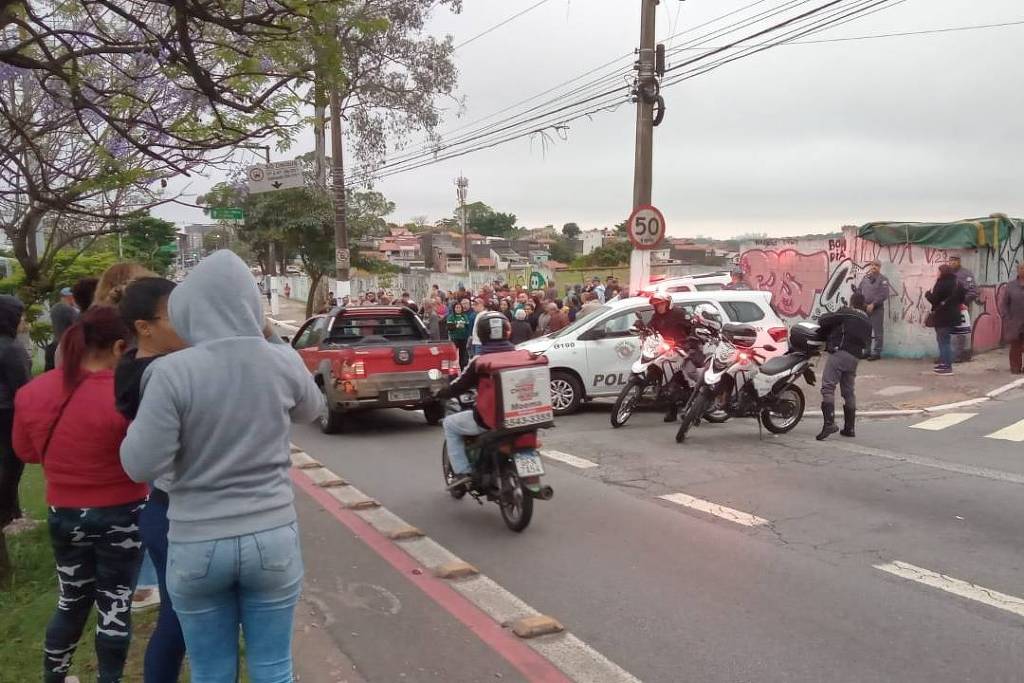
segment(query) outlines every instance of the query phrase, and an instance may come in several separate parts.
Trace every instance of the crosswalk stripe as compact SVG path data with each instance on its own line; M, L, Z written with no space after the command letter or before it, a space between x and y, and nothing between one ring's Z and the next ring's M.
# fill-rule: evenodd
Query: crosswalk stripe
M580 457L554 450L545 449L540 451L542 455L553 460L559 461L574 467L581 469L588 469L598 467L598 463Z
M769 521L751 514L737 510L705 500L699 499L684 493L675 493L659 496L660 499L713 515L731 522L750 527L768 525Z
M1024 600L1018 597L1002 593L958 579L904 562L897 560L889 563L874 565L876 569L969 599L1024 617Z
M1021 421L990 434L986 435L986 438L1005 440L1017 442L1024 442L1024 420Z
M959 424L976 416L978 413L947 413L910 426L910 428L933 431L938 431Z

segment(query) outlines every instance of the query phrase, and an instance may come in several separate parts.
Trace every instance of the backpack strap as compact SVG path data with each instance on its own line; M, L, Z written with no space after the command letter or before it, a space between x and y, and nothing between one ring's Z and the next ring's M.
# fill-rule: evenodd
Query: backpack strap
M59 409L56 417L50 428L40 456L40 463L43 464L49 446L55 433L55 431L63 414L81 383L80 381L69 393L61 405Z

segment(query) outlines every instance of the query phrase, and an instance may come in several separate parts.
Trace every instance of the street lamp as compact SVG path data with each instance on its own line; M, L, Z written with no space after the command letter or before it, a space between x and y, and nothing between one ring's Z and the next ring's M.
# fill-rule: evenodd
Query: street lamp
M465 205L469 183L468 179L460 175L455 181L457 192L457 196L460 204L461 216L461 224L463 236L463 265L465 273L468 275L470 270L468 242L467 221Z

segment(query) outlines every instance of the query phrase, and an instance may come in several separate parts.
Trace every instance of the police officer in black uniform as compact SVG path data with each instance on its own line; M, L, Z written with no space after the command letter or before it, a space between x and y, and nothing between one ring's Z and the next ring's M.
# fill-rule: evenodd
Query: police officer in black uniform
M860 360L866 357L872 338L872 326L866 311L865 297L857 291L850 297L850 304L823 316L818 320L829 356L823 375L821 388L822 400L823 428L815 439L822 441L839 430L835 423L835 389L838 384L844 401L844 427L840 434L847 437L855 437L856 398L855 393L856 370Z
M669 295L653 294L649 300L655 312L648 325L661 335L664 339L671 340L679 346L684 346L692 332L693 326L682 309L673 308ZM679 394L681 389L682 373L678 371L673 377L669 405L664 420L668 422L674 422L677 418L679 407Z

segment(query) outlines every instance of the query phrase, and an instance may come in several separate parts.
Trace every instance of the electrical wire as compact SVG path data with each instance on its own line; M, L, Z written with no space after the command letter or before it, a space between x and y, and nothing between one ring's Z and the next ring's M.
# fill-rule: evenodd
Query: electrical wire
M520 17L549 2L551 0L542 0L529 7L509 17L495 25L454 46L453 50L458 50L495 31Z

